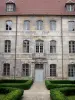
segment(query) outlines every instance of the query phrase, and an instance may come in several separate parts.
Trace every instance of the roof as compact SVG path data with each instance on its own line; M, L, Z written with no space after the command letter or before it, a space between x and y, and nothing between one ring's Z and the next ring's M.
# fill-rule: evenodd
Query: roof
M75 10L74 12L70 12L66 11L65 6L66 2L68 2L68 0L13 0L13 1L16 5L16 11L14 12L6 12L6 0L0 0L1 4L0 2L0 15L75 15ZM74 2L75 2L75 0L71 0Z

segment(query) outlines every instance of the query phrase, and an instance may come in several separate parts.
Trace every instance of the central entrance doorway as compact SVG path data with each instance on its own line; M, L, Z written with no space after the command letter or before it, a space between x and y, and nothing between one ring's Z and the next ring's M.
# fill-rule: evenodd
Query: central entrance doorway
M35 81L38 82L42 82L44 78L43 75L43 64L35 64Z

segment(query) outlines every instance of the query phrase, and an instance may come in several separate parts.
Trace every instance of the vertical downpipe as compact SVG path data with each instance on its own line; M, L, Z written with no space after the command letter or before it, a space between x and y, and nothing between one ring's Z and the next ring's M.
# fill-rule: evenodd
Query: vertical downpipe
M62 81L63 79L63 32L62 27L63 29L62 24L62 14L61 16L61 40L62 52Z
M16 77L16 56L17 44L17 24L18 16L16 16L16 27L15 40L15 60L14 73L14 80Z

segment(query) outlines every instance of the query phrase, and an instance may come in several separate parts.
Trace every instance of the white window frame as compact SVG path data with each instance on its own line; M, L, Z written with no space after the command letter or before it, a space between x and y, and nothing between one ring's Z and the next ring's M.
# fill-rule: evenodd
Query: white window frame
M67 7L67 11L71 11L69 12L74 11L74 5L72 4L68 4Z

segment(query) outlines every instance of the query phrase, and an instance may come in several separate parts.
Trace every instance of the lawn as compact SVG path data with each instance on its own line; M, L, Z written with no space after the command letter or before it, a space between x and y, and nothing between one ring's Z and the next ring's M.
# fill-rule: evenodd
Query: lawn
M75 100L75 95L73 96L68 96L68 100Z

